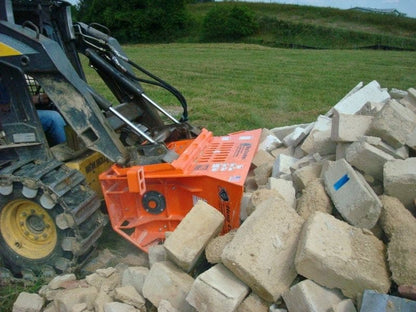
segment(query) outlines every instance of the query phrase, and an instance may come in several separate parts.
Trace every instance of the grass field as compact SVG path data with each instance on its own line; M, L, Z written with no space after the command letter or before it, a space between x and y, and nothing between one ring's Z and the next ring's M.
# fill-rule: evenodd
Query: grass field
M159 45L133 45L123 47L131 59L179 89L188 100L190 122L195 125L205 127L219 135L234 131L263 127L269 128L313 121L320 114L324 114L360 81L367 83L375 79L385 88L407 89L416 86L416 52L360 50L290 50L243 44L163 44ZM179 112L180 108L175 99L162 90L155 90L144 85L145 92L170 111ZM88 72L88 78L95 87L102 90L102 83L96 80L92 74Z

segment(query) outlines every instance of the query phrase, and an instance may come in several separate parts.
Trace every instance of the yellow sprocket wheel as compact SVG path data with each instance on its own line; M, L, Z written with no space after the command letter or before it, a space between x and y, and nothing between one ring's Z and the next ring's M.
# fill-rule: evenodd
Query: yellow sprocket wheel
M5 241L8 245L16 254L29 259L36 260L44 258L51 254L56 246L58 237L54 221L45 209L35 202L27 199L16 199L6 204L3 208L0 215L0 227Z

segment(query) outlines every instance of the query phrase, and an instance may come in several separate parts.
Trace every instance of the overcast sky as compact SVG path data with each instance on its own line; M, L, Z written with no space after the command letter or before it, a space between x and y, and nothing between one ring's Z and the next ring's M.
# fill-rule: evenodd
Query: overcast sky
M410 17L416 18L416 0L241 0L239 1L260 2L272 2L292 4L307 5L316 6L331 7L343 9L348 9L354 7L364 7L382 9L396 9ZM78 2L78 0L66 0L74 4Z
M330 7L344 9L348 9L354 7L361 7L383 9L396 9L402 13L404 13L409 17L416 18L416 0L271 0L267 1L263 0L251 0L248 2L273 2L290 4L294 4L315 6ZM244 1L246 0L239 0Z

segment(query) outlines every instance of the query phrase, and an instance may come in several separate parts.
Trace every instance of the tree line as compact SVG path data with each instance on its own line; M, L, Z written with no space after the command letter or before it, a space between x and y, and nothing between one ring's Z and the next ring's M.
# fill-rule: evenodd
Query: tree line
M107 0L81 0L75 8L73 16L76 20L88 23L98 23L105 26L111 30L111 35L123 43L170 42L186 36L194 30L199 29L198 40L203 41L228 41L237 39L255 32L257 26L252 12L247 8L236 3L221 7L214 6L205 17L202 22L197 22L187 10L187 5L194 2L213 2L213 0L168 0L125 0L121 1Z

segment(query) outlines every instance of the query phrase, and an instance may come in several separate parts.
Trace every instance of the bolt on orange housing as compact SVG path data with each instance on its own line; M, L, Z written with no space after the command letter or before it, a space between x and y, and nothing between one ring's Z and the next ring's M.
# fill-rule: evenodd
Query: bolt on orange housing
M107 171L100 175L100 181L112 226L116 232L144 251L148 251L149 246L165 241L165 231L173 231L198 200L203 200L220 211L225 217L223 233L240 226L240 204L244 189L244 183L250 168L251 162L257 150L262 129L234 133L219 137L214 137L212 133L204 129L196 139L179 141L169 143L168 148L179 154L179 158L170 163L162 163L124 168L114 165Z

